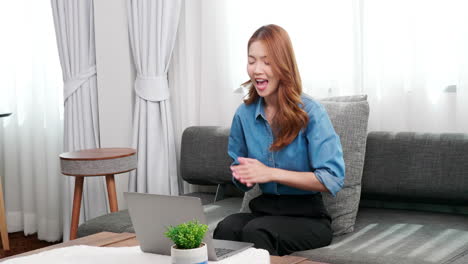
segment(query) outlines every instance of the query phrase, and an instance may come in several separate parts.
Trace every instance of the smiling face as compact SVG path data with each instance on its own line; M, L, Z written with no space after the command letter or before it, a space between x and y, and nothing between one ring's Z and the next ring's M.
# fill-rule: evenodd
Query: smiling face
M249 77L255 88L259 96L269 98L275 96L278 90L279 83L279 79L274 73L268 57L268 53L266 48L264 44L260 41L254 41L250 46L248 50L248 62L247 69Z

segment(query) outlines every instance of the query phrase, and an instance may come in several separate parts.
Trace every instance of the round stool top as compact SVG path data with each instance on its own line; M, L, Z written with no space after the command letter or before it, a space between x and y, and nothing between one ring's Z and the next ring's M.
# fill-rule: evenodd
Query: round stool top
M113 174L117 174L130 171L137 168L137 159L136 150L131 148L99 148L95 149L89 149L72 152L63 153L59 155L60 159L62 174L73 176L97 176Z
M135 154L137 150L130 148L97 148L95 149L87 149L78 151L70 152L63 153L59 155L60 159L65 160L97 160L114 159L118 158L127 157Z

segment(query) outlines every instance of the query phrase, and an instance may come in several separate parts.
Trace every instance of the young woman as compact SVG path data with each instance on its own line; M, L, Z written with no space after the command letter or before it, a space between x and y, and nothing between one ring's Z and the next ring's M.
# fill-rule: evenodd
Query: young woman
M345 169L340 139L336 133L324 108L321 104L302 93L301 81L290 39L286 31L277 25L268 25L260 28L253 34L248 43L248 62L247 69L250 79L246 84L251 83L248 97L236 111L231 128L228 147L228 153L234 161L231 167L234 184L243 191L249 191L256 183L260 185L263 194L252 200L249 205L252 213L241 213L230 215L220 222L214 232L214 237L218 239L252 242L256 247L268 250L271 255L285 255L290 253L329 245L332 238L331 219L323 205L321 192L328 192L334 195L343 187Z

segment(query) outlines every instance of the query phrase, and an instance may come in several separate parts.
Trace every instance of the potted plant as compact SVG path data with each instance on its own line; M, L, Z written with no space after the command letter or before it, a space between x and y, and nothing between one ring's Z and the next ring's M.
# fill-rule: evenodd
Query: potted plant
M193 220L178 225L174 227L170 225L167 229L165 236L172 240L174 244L171 248L171 256L173 264L207 264L208 262L207 246L202 241L208 228L206 224L200 224L197 220Z

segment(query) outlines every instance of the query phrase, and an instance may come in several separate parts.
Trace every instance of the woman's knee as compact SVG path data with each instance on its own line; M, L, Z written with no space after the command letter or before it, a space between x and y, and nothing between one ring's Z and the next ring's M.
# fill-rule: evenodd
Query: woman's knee
M255 247L265 249L269 251L270 255L278 255L277 248L277 235L271 230L270 230L264 226L264 220L260 218L261 219L255 219L249 222L242 230L242 236L241 234L242 241L254 243Z
M242 229L242 240L248 242L252 242L259 248L263 248L269 250L271 255L285 255L294 252L326 246L330 244L332 237L332 233L330 228L323 225L319 222L302 221L301 219L297 219L280 217L265 217L252 220Z
M262 229L262 223L261 218L257 218L247 223L242 229L243 233L255 233Z
M235 214L228 216L220 222L218 224L214 231L213 237L217 239L235 240L239 241L241 238L242 229L247 222L251 219L247 214Z
M257 218L247 223L242 229L242 236L246 238L254 238L252 239L258 238L261 236L269 235L267 236L275 235L270 232L272 231L265 228L265 224L266 224L263 218Z

